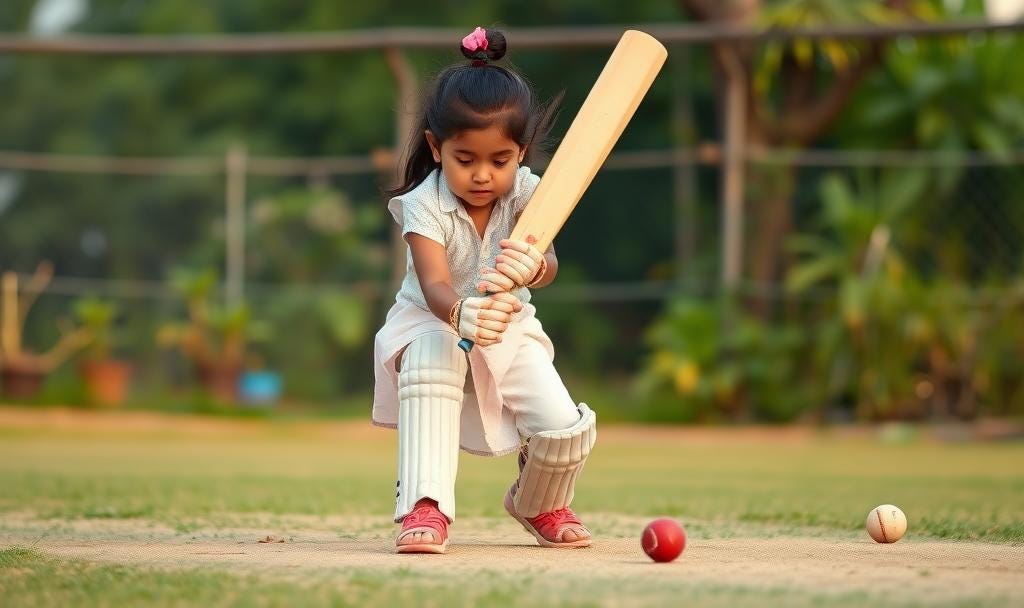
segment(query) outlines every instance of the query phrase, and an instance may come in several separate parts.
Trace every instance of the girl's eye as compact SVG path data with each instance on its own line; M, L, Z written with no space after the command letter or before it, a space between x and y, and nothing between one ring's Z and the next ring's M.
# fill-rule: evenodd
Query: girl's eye
M502 160L498 161L494 161L495 166L499 167L500 168L505 166L508 162L507 160Z
M457 162L461 165L465 165L464 166L468 165L473 161L466 159L462 159L456 158Z

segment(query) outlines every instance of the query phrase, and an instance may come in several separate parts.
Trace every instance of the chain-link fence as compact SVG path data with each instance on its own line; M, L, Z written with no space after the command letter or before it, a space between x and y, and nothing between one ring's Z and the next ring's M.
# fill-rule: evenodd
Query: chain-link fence
M645 402L647 417L690 418L724 415L788 419L807 411L836 416L1020 411L1020 371L999 362L1019 352L1012 330L1024 260L1024 159L1016 152L985 154L973 152L744 149L739 280L723 285L725 250L722 197L724 151L715 143L694 144L715 132L685 111L673 110L654 123L688 135L676 137L678 149L644 150L631 140L610 158L556 243L562 267L556 284L535 294L542 321L558 347L558 366L582 385L606 381ZM223 158L171 159L80 158L0 153L0 262L21 271L22 285L41 258L61 259L56 276L26 321L25 344L39 350L55 342L61 327L54 319L72 316L76 301L93 295L116 304L117 318L114 352L135 362L138 399L156 401L193 385L194 364L168 329L186 323L201 298L209 305L208 338L215 349L242 322L251 339L239 366L280 371L288 397L325 404L370 391L372 338L394 296L395 240L380 191L391 156L378 154L330 159L245 158L240 168ZM77 399L73 366L67 366L50 381L48 399ZM59 240L37 229L55 216L74 227ZM716 329L707 345L687 334L691 318ZM195 290L207 268L217 272L217 283L199 299ZM233 317L232 288L244 295L248 318ZM53 202L28 208L17 201L28 192ZM116 205L103 204L105 190L121 192ZM800 384L801 370L818 380ZM689 64L710 63L696 52ZM665 113L658 105L640 111Z

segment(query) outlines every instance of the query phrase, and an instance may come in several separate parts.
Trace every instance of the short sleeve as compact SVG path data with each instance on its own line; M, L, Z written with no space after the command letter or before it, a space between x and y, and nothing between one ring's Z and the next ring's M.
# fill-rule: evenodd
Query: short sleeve
M517 217L522 213L536 189L540 181L540 177L532 173L528 167L522 167L519 171L517 178L519 182L519 192L514 203L514 215Z
M447 247L445 235L441 220L441 212L437 203L431 204L413 193L408 194L393 198L388 202L388 208L395 220L402 229L402 235L412 232L422 235Z

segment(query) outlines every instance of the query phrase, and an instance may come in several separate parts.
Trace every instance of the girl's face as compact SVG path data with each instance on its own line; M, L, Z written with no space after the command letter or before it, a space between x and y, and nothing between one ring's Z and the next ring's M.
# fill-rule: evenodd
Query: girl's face
M426 131L425 135L430 145L435 162L439 162L449 185L456 196L468 207L486 207L510 190L513 186L517 170L525 155L525 150L514 141L506 137L499 126L493 125L484 129L463 131L440 143L431 131Z

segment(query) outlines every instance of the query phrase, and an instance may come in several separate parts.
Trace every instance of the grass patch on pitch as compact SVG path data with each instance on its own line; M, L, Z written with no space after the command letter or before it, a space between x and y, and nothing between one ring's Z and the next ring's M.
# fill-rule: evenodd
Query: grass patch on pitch
M732 526L797 527L827 533L860 531L869 510L880 503L898 504L907 514L915 537L1024 543L1024 468L1024 444L936 443L922 440L893 446L866 438L850 439L823 434L792 442L768 436L741 441L689 441L690 435L605 428L578 489L574 507L580 512L620 513L633 516L669 516L703 522L714 533L727 535ZM306 426L256 421L241 432L176 433L173 429L139 432L74 432L37 429L9 433L0 445L0 511L17 511L52 519L146 519L185 529L199 524L236 523L247 514L378 516L386 522L392 510L396 444L394 432L356 424L336 424L338 432L316 432ZM489 459L463 454L457 491L461 516L503 516L501 498L516 471L513 457Z

